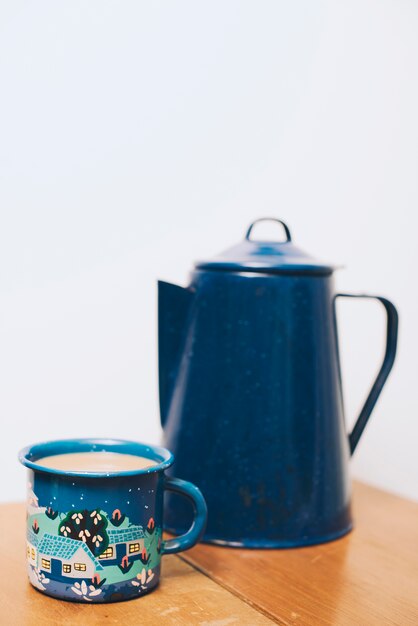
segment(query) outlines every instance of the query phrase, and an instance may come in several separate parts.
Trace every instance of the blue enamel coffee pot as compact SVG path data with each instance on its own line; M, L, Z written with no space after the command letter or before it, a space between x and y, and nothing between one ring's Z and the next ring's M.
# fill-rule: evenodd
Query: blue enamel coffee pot
M394 362L397 342L398 317L394 305L383 297L334 293L333 274L335 267L318 262L294 245L288 228L282 221L274 220L283 226L286 241L255 241L252 237L253 222L242 242L211 260L196 263L187 289L159 281L159 362L160 404L165 446L173 451L176 459L172 471L199 486L207 502L209 514L204 540L224 545L273 548L315 544L340 537L351 529L349 459L356 447ZM386 350L381 368L351 433L347 436L344 418L335 310L337 297L375 298L383 305L387 316ZM168 528L178 534L190 525L191 512L181 499L168 496L166 516Z

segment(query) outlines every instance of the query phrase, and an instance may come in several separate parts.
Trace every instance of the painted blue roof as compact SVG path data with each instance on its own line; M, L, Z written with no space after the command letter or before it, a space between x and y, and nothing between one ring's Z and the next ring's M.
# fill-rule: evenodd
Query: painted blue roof
M38 535L34 533L32 529L29 527L28 526L27 533L27 539L32 545L36 547L38 544L39 540Z
M38 552L49 556L63 560L69 560L79 548L82 548L94 563L97 570L103 570L103 567L96 557L91 552L84 542L72 539L68 537L59 536L45 533L42 538L38 546Z
M145 537L142 525L140 526L133 525L129 527L122 529L107 529L107 533L109 537L109 544L115 544L127 542L136 540Z

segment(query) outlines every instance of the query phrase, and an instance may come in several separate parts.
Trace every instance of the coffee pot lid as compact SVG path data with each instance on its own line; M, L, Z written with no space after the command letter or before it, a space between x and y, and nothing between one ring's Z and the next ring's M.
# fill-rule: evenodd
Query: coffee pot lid
M261 218L254 221L249 227L243 241L219 254L209 261L200 261L195 264L196 269L274 273L309 273L319 275L331 273L336 267L316 260L293 244L288 226L281 220L274 218ZM254 226L259 222L272 221L278 223L283 227L286 239L282 241L274 241L256 240L251 237Z

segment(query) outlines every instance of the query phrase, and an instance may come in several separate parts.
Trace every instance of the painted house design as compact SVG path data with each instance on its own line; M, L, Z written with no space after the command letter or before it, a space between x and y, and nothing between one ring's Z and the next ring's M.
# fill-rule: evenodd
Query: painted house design
M28 487L27 494L27 502L29 506L38 509L39 507L39 503L38 498L34 492L30 487Z
M106 550L99 557L95 557L84 542L67 537L46 533L40 538L29 528L27 534L27 561L34 567L56 580L93 578L98 572L103 572L106 566L120 565L124 559L130 562L141 558L145 546L144 541L145 535L142 526L133 525L127 528L108 530L109 544Z
M37 567L46 574L51 574L55 580L66 578L74 579L91 578L98 572L103 570L103 566L99 561L91 552L84 542L61 536L52 535L45 532L37 547Z
M28 528L27 535L27 559L29 563L35 567L37 566L37 562L38 548L37 548L39 541L38 537L31 528Z
M28 486L27 493L27 510L29 515L41 514L45 511L45 507L40 507L39 504L38 498L32 489Z
M120 564L125 556L131 561L139 559L144 548L144 539L145 535L142 526L131 525L129 528L108 530L109 544L107 549L98 557L103 566Z

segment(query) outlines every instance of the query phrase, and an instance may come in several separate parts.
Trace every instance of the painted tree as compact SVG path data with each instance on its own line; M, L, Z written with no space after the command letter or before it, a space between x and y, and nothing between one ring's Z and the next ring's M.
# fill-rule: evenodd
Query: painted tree
M145 529L144 545L144 549L139 557L141 562L149 568L155 567L158 562L160 557L162 544L161 529L155 525L155 520L151 517L149 520Z
M109 538L106 530L108 523L106 516L99 508L91 511L85 509L80 511L71 511L61 522L59 528L59 535L84 542L91 551L93 555L98 556L109 546Z

